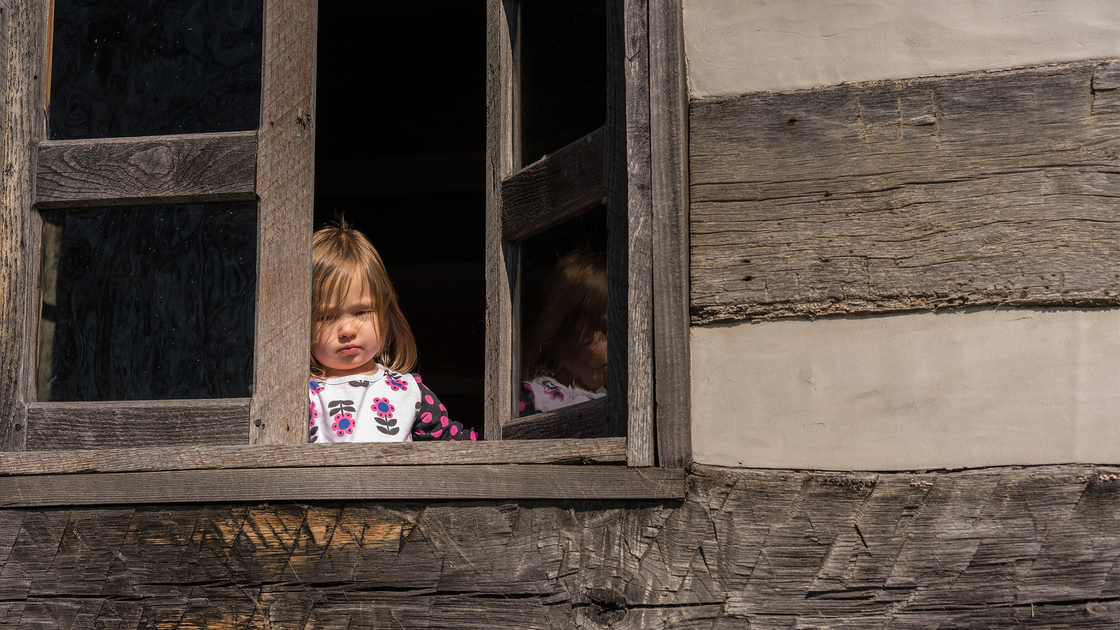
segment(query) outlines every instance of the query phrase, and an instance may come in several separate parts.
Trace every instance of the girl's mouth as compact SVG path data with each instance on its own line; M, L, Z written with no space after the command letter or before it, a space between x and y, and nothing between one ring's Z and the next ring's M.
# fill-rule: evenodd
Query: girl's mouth
M361 348L358 346L345 346L339 350L340 354L349 355L357 353Z

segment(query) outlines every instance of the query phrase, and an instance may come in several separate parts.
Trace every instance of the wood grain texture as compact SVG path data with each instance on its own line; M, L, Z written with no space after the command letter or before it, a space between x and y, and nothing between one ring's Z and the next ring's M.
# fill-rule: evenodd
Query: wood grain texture
M428 466L367 466L320 468L294 468L103 473L0 477L0 507L57 506L253 501L400 499L529 499L684 499L685 486L683 469L637 470L619 466L518 465L444 465Z
M486 211L485 246L487 293L486 322L485 388L485 439L502 440L502 422L513 415L513 342L512 297L514 269L506 262L516 255L509 244L503 241L502 181L512 173L514 163L512 122L514 109L513 55L511 45L510 16L516 17L516 3L499 0L487 0L487 110Z
M1115 210L1120 194L1120 90L1116 88L1119 61L1102 61L955 76L840 86L787 93L757 93L729 99L693 102L690 115L691 221L691 315L693 324L728 320L976 306L1083 306L1120 304L1120 221Z
M309 360L310 314L310 257L313 222L315 125L315 81L317 26L317 0L265 2L263 49L261 127L258 136L257 183L258 205L258 273L254 365L254 381L249 438L251 444L301 443L306 440L307 405L306 394Z
M0 312L0 451L22 450L25 446L26 402L35 399L38 326L41 217L32 210L32 148L45 134L46 43L48 17L45 3L28 0L11 0L0 5L0 48L4 53L0 60L3 78L3 123L0 127L0 226Z
M626 98L627 228L626 288L627 292L627 381L628 463L632 466L651 466L655 464L653 349L653 240L651 184L649 38L648 25L648 4L646 0L626 1L623 6L624 51Z
M605 397L552 411L508 420L503 427L503 440L551 440L561 438L604 438L608 435L605 414Z
M42 142L38 147L35 197L35 204L41 209L148 204L188 204L255 200L256 170L256 131L210 134L189 134L152 137Z
M625 463L625 438L602 439L556 439L528 444L521 442L443 442L319 444L291 445L248 445L220 446L210 445L58 451L32 451L5 454L0 460L0 476L103 472L134 472L220 469L402 465L539 463L544 464Z
M246 444L250 399L221 399L32 403L28 405L27 444L29 450L60 451L71 450L116 448L126 444L134 447L185 445L223 445Z
M303 628L814 628L1115 628L1120 611L1120 529L1116 507L1120 499L1120 471L1114 467L1061 466L911 474L810 473L699 468L689 479L687 501L290 502L0 510L0 628L58 627Z
M660 466L683 467L691 464L691 362L689 338L689 307L688 140L688 112L682 6L680 0L649 0L651 189L654 359L655 371L657 461Z
M561 223L601 203L606 195L603 164L603 129L601 128L539 160L505 179L501 185L503 238L508 241L519 241Z

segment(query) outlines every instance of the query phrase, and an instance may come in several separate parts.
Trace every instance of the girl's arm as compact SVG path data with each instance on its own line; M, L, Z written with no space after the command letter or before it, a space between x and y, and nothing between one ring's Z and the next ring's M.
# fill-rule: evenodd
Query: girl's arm
M473 429L465 429L460 423L449 420L447 410L432 391L423 384L418 376L413 373L413 377L419 389L420 395L420 406L417 410L417 417L412 429L412 440L417 441L474 441L478 439L478 432Z

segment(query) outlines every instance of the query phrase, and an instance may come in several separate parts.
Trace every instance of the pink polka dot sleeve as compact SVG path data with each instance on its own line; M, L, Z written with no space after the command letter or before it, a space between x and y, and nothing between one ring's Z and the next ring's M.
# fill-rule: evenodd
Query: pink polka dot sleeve
M412 431L412 440L417 441L474 441L479 439L479 431L472 429L466 429L460 423L450 420L448 412L438 398L421 380L416 374L411 375L419 388L420 398L416 412L416 419Z

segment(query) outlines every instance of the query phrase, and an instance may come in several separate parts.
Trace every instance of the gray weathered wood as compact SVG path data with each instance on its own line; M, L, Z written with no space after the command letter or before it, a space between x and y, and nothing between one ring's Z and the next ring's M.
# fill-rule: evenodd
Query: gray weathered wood
M258 265L253 394L248 439L251 444L299 443L306 440L306 391L309 361L310 315L310 258L314 192L315 91L317 0L291 0L283 2L265 2L264 15L261 127L258 134L257 191L260 200L258 210Z
M96 472L135 472L175 470L396 465L540 463L544 464L607 463L625 463L625 438L607 438L603 439L556 439L530 444L523 442L441 442L278 445L207 445L135 448L103 448L95 450L60 451L32 451L5 454L0 460L0 476Z
M503 426L503 440L551 440L561 438L603 438L607 436L607 430L605 414L605 397L552 411L539 413L509 420Z
M699 468L689 478L686 502L656 501L292 502L0 510L0 628L148 627L239 628L711 628L1048 628L1113 629L1120 614L1120 551L1116 507L1120 498L1120 471L1116 467L1058 466L907 474L815 473Z
M512 119L514 106L513 55L511 46L510 17L516 19L516 3L499 0L487 0L487 167L485 252L487 289L485 375L485 436L487 440L500 440L502 423L513 414L513 343L512 300L513 280L507 260L510 245L503 242L502 203L502 181L512 173L514 164Z
M1120 89L1116 89L1119 61L1087 62L1006 71L841 86L786 93L756 93L734 98L693 102L690 117L691 211L691 307L693 324L729 320L988 305L1011 306L1120 305L1120 223L1115 210L1120 199Z
M222 399L32 403L28 405L27 438L26 448L30 450L64 450L113 448L125 445L139 447L148 446L245 444L246 428L249 418L250 398L238 399Z
M193 470L127 473L104 473L0 477L0 507L27 507L242 501L276 501L397 499L533 499L683 499L686 491L683 469L632 469L622 466L518 465L440 465L430 466L380 466L219 470Z
M603 202L606 195L603 164L603 129L601 128L539 160L505 179L501 184L503 239L510 241L518 241L548 229L584 212Z
M4 54L0 59L3 95L3 123L0 127L0 156L3 166L0 170L0 292L0 451L22 450L25 444L26 401L34 400L39 310L39 272L41 217L31 210L33 147L45 134L45 93L48 80L45 58L48 8L45 3L29 0L11 0L0 5L0 37Z
M688 105L681 0L649 0L651 185L654 357L655 370L657 462L660 466L681 467L691 465L690 350L689 340L688 209Z
M628 463L632 466L651 466L655 464L653 350L653 273L652 269L653 241L651 185L650 110L650 85L647 11L649 7L646 0L633 0L625 3L623 10L626 110L627 210L628 219L627 266L627 381Z
M144 204L178 204L247 201L255 200L256 168L256 131L208 134L191 134L151 137L58 141L42 142L38 148L35 201L39 209Z

